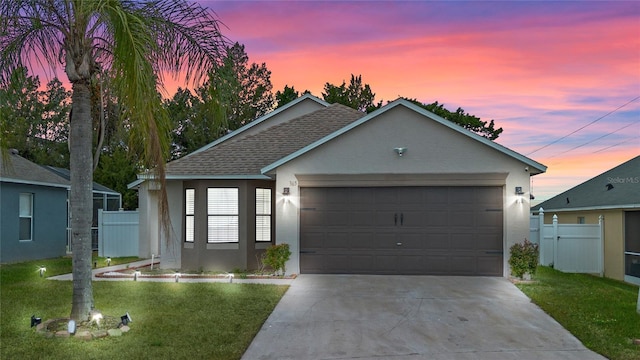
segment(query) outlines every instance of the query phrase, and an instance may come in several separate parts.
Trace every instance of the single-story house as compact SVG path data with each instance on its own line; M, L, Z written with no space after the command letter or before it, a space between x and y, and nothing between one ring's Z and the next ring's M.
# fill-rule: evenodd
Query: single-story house
M66 254L67 232L67 202L69 182L44 168L19 156L16 151L11 151L7 160L0 155L0 263L7 263L63 256Z
M57 257L66 255L70 249L68 207L68 191L70 187L69 178L59 174L68 170L40 166L20 156L14 149L4 156L0 156L0 263L8 263ZM120 205L120 194L94 182L94 213L103 204L99 201L108 195L110 200L109 205L117 210ZM96 228L96 247L97 245L97 226Z
M467 130L400 98L367 115L339 104L330 104L310 95L305 95L202 148L166 165L166 187L173 233L161 237L157 211L159 184L150 177L141 175L138 181L129 185L139 189L140 233L142 257L162 253L162 268L224 270L257 268L259 255L271 244L288 243L293 254L285 267L288 273L428 274L508 276L508 248L515 243L524 241L529 231L529 177L547 171L544 165Z
M551 223L553 214L557 214L559 223L598 224L599 215L604 217L604 275L610 278L640 284L640 156L636 156L628 161L574 187L536 206L532 211L537 212L540 207L544 209L545 223Z

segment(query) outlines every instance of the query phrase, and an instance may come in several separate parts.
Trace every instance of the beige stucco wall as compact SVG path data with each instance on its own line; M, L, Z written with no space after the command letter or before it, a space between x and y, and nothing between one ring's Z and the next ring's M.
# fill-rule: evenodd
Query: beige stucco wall
M525 164L499 151L455 131L402 106L398 106L319 147L281 166L276 169L276 241L290 243L292 256L287 266L287 272L299 273L299 186L422 186L479 185L504 186L504 276L509 276L508 259L508 248L514 243L523 241L529 235L529 172L525 171ZM401 158L393 150L397 147L404 147L408 150ZM515 186L521 186L525 192L524 196L515 196ZM290 187L291 195L285 198L281 194L284 187Z
M151 258L152 254L156 256L160 255L161 261L161 268L170 269L176 269L181 267L180 260L181 249L180 247L181 243L178 235L182 226L182 207L178 204L183 204L182 185L182 181L167 181L166 186L169 205L169 213L171 221L171 231L168 236L161 231L159 217L159 184L155 182L146 181L139 186L139 257L144 258Z
M553 214L558 215L558 224L578 224L578 217L585 217L585 224L598 224L600 214L604 217L604 276L618 280L624 280L624 212L618 208L613 210L564 211L561 212L545 211L545 217L544 224L551 224L553 221Z

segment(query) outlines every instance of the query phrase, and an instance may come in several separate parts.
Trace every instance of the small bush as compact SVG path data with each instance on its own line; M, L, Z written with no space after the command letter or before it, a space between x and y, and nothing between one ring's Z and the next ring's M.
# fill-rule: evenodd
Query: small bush
M291 252L289 248L289 244L283 243L284 244L272 245L271 247L267 248L264 259L264 263L272 268L276 274L281 270L282 274L284 275L286 271L285 266L286 262L290 259Z
M524 243L515 243L510 249L510 255L509 264L511 268L511 274L521 279L527 273L531 275L535 274L537 268L539 256L539 249L538 245L531 242L525 238Z

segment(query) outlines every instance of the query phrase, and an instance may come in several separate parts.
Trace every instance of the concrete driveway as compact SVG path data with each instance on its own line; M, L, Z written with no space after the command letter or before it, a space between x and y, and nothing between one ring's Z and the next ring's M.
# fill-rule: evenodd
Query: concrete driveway
M534 360L573 359L577 360L604 359L603 357L586 349L578 340L535 305L509 281L503 278L476 277L405 276L342 275L300 275L293 283L264 325L242 358L243 360L264 359L392 359L396 360L409 359L484 359L498 360L505 359Z

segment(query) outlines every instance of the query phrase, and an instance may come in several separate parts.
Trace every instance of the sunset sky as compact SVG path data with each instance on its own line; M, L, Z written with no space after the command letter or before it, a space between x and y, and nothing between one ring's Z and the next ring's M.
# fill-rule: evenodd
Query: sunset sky
M493 119L504 131L497 142L548 166L547 173L533 177L533 191L537 202L545 200L640 154L640 1L611 1L603 2L581 1L530 2L514 1L375 1L371 2L265 1L260 2L199 0L202 4L214 10L225 25L223 32L232 41L244 44L250 62L264 63L271 72L274 92L288 85L301 92L308 89L319 98L326 81L337 85L349 80L351 74L361 74L364 82L370 84L377 100L390 101L402 96L430 103L437 100L451 110L461 107L466 111L485 120Z
M201 4L213 10L224 24L221 31L230 41L244 44L250 63L265 63L271 74L274 93L288 85L300 92L307 90L321 98L324 84L349 82L351 74L362 75L363 82L369 84L379 100L385 103L402 96L428 103L438 101L451 111L460 108L487 121L492 120L504 130L497 142L549 167L547 172L532 178L534 205L608 170L640 154L640 1L274 1L233 1L199 0ZM180 84L168 83L167 94L172 96ZM67 80L61 69L57 75Z

